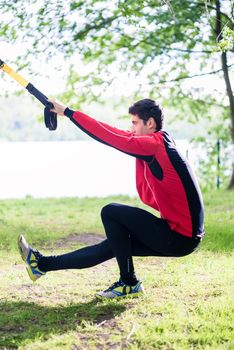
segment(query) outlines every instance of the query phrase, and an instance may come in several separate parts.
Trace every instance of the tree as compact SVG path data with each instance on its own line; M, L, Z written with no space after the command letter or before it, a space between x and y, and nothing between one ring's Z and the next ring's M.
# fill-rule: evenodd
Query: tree
M60 51L66 59L73 55L77 55L87 63L95 62L88 74L80 76L71 68L69 81L73 93L67 92L66 96L71 100L74 95L74 87L79 91L79 101L89 98L97 98L101 93L93 88L100 84L104 89L113 81L118 71L127 71L134 80L147 66L147 72L144 76L146 81L138 89L139 93L155 96L170 94L169 102L182 110L185 100L197 115L216 103L224 110L220 114L220 118L224 118L229 108L230 132L230 138L234 144L234 100L230 78L230 71L233 64L233 32L234 26L233 17L234 7L233 0L209 0L204 1L194 0L153 0L138 1L132 0L114 0L110 2L101 0L71 1L65 2L61 0L21 1L8 0L2 1L1 8L6 17L0 25L0 34L11 40L27 40L30 48L27 54L27 59L35 55L53 56L56 51ZM195 88L186 89L185 81L198 77L212 74L222 77L226 88L218 103L215 96L211 96L201 89ZM234 188L234 165L229 188ZM192 63L196 65L196 71L191 73L190 68Z

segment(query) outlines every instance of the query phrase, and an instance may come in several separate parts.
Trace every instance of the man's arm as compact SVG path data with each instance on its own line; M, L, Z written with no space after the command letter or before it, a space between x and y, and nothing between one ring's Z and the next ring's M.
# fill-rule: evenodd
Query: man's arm
M155 136L150 134L141 136L135 136L132 132L124 131L97 120L79 111L74 111L54 101L51 102L54 104L54 111L61 115L66 115L75 124L83 131L90 136L98 141L115 148L123 152L133 156L139 158L150 161L155 153L155 148L160 141Z

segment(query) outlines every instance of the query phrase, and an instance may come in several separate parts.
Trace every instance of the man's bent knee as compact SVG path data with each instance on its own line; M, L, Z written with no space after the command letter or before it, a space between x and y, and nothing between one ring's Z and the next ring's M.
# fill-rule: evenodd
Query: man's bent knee
M111 203L103 207L101 211L101 215L102 219L107 217L111 217L113 213L113 209L117 207L120 204L115 203Z

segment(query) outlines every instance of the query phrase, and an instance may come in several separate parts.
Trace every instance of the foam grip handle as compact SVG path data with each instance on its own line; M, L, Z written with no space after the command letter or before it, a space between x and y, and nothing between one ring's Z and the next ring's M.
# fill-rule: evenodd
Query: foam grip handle
M47 128L52 131L57 129L57 115L56 113L51 111L52 107L53 109L53 104L49 102L48 102L44 110L44 122Z

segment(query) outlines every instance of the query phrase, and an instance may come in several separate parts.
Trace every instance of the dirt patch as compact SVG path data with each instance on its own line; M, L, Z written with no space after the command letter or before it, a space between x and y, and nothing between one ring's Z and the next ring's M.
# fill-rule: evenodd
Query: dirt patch
M105 236L100 234L94 233L85 233L77 234L79 233L74 233L67 236L52 243L47 244L43 247L46 248L67 248L72 246L85 245L93 245L99 243L105 239Z

